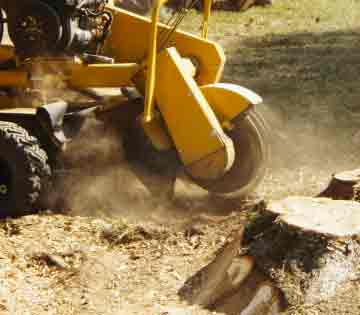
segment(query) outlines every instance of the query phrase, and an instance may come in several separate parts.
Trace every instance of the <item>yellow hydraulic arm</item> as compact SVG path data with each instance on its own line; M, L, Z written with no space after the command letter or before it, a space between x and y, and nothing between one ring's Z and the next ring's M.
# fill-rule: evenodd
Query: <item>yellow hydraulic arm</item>
M202 29L202 34L203 38L207 38L208 36L208 29L209 21L211 13L212 0L204 0L203 4L204 4L203 20Z
M153 116L153 111L155 99L154 96L155 87L156 65L157 52L158 24L158 19L160 14L160 10L162 6L168 1L166 0L157 0L154 4L152 13L151 26L151 32L149 38L149 55L147 59L147 69L145 97L145 104L143 118L143 122L147 123L151 121Z

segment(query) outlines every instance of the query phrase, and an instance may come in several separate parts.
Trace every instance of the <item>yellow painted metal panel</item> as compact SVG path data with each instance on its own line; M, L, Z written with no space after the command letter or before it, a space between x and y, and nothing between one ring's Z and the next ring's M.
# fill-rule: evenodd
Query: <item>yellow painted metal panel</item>
M0 71L0 86L1 86L27 87L29 84L29 76L27 72L19 70L2 70L4 71Z
M133 62L140 63L144 61L148 54L149 46L149 40L151 29L151 23L150 19L140 16L118 8L111 8L114 18L112 28L112 33L107 40L105 46L104 53L113 57L118 62ZM171 39L171 45L176 47L182 57L194 57L198 62L199 66L196 81L201 85L209 84L218 82L221 76L225 62L225 56L221 47L215 43L189 33L176 30ZM169 27L159 23L159 42L161 43L160 38ZM131 34L128 33L131 29Z
M234 84L224 83L219 83L215 84L207 85L201 87L201 90L220 122L223 123L231 120L247 109L251 106L260 104L262 102L262 98L250 90L240 86Z
M74 65L70 71L70 76L69 81L70 85L77 87L114 87L129 86L133 85L131 79L138 70L139 66L134 63L130 63L126 64L103 64L81 65Z
M232 150L233 149L231 140L225 135L216 117L195 81L188 73L181 68L182 62L180 56L175 48L168 48L158 56L156 81L162 83L156 85L155 89L156 101L166 123L175 145L184 164L191 169L191 165L196 165L196 176L201 177L209 177L213 178L222 175L231 165L233 161Z

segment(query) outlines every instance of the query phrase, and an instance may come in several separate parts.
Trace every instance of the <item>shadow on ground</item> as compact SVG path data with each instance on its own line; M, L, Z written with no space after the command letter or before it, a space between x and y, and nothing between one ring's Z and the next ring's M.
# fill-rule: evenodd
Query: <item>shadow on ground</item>
M252 89L263 96L266 105L259 108L271 125L273 132L273 154L272 169L288 170L302 166L316 170L317 174L322 171L330 173L346 169L356 168L360 148L360 133L359 124L360 114L358 77L360 70L360 30L349 30L348 31L328 32L319 34L307 33L294 33L283 35L268 35L261 37L245 37L230 40L226 43L228 62L225 70L224 81L234 82Z

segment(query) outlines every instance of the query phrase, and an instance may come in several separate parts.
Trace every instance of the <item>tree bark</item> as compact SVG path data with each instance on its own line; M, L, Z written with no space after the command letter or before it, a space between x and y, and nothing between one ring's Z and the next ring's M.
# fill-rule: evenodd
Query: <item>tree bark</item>
M284 309L284 303L281 292L271 283L270 279L260 272L254 266L254 260L252 257L245 255L239 257L238 253L241 247L242 231L233 240L220 249L213 261L202 269L189 279L186 282L179 292L180 297L181 297L191 304L197 304L209 309L230 315L275 315Z

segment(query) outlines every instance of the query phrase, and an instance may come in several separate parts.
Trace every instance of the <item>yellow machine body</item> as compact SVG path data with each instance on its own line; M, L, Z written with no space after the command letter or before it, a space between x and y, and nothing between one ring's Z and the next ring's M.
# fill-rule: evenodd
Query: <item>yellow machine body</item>
M165 1L160 0L155 3L152 18L146 18L118 8L108 7L113 16L111 32L105 43L103 54L115 59L113 64L88 64L78 59L68 60L34 59L28 63L20 64L17 70L10 71L0 70L0 85L21 88L34 87L35 77L45 73L59 77L69 86L77 88L96 88L100 87L115 88L135 86L143 95L145 100L144 111L141 119L144 130L155 147L160 151L175 147L182 162L192 177L206 179L219 178L231 168L235 157L232 141L225 132L232 127L230 121L252 106L261 102L261 98L251 91L229 84L219 84L225 62L224 52L219 45L207 39L211 2L206 0L202 37L177 30L172 34L170 42L164 45L163 36L170 28L158 22L160 9ZM2 45L0 49L0 61L15 58L12 47ZM1 102L2 113L12 106L7 102ZM112 110L118 106L103 104L102 110Z
M230 168L233 162L234 154L231 139L227 137L209 104L193 78L185 71L181 68L181 57L175 48L169 48L159 54L156 77L156 82L167 82L173 84L177 88L171 89L169 84L162 85L158 84L155 87L155 96L157 104L163 116L181 158L185 165L194 177L216 178L220 176ZM202 169L206 170L206 174Z
M154 33L152 26L156 20L157 31L157 38L161 40L161 36L169 27L157 22L158 17L153 15L152 19L146 18L118 8L112 8L113 20L111 36L107 40L104 51L108 55L114 57L116 62L128 62L143 63L149 56L150 45L154 42L151 38ZM193 58L197 61L198 73L196 80L199 85L211 84L219 81L222 74L225 62L225 55L222 48L216 43L192 34L178 30L176 30L171 37L171 46L176 47L182 57L189 57ZM157 52L161 47L161 41L157 41Z

